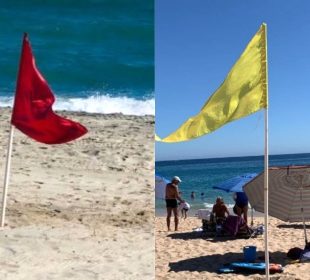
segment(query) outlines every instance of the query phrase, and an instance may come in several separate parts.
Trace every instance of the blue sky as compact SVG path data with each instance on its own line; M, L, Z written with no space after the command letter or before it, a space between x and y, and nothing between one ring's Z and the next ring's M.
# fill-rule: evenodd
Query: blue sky
M268 29L269 94L269 144L270 154L281 154L310 152L310 2L305 0L293 1L221 0L155 0L155 81L156 103L156 133L163 138L175 130L189 117L197 114L205 102L221 83L252 37L257 31L262 22L266 22ZM261 111L250 116L228 124L214 132L192 141L172 144L156 143L156 160L223 157L235 156L262 155L264 150L264 113Z

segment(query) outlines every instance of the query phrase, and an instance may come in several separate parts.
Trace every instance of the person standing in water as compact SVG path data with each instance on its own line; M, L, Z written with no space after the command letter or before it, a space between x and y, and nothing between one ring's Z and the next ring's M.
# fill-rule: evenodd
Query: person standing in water
M178 188L178 186L181 182L181 180L178 176L174 176L171 181L171 183L166 184L166 194L165 198L166 198L167 218L167 227L169 232L170 230L170 222L172 213L173 211L174 217L175 227L175 231L179 230L178 229L179 220L178 215L178 199L182 204L184 201L180 196Z
M203 200L205 199L205 194L206 193L202 192L200 197L202 201Z
M191 199L195 199L195 192L193 190L191 193Z

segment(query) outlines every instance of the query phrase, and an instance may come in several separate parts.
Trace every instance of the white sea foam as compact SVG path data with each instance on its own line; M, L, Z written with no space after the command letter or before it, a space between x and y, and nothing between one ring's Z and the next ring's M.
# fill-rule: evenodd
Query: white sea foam
M206 203L204 203L205 208L210 209L212 209L214 204ZM225 205L229 208L233 208L234 206L234 204L227 204Z
M136 115L140 116L147 115L155 115L155 102L154 98L143 100L138 100L133 98L125 97L114 97L107 95L95 95L85 98L66 98L58 97L53 107L56 110L79 111L83 112L96 113L121 113L127 115ZM0 97L0 107L12 107L13 101L13 97Z

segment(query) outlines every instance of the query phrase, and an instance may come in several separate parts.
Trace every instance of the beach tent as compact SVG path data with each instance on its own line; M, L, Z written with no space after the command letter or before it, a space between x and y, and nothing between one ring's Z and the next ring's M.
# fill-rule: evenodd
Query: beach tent
M219 184L215 186L213 186L213 189L217 189L222 190L228 192L244 192L243 190L243 186L257 176L257 173L249 173L244 175L236 176L234 177L222 182ZM253 208L251 205L251 225L253 225Z
M306 243L308 242L306 230L305 221L310 221L310 165L305 166L292 166L270 167L269 170L269 215L286 222L303 222L303 225ZM243 187L246 193L253 208L258 211L264 212L264 173L263 172Z
M170 181L163 177L159 175L155 175L155 197L161 199L165 199L165 192L166 186Z

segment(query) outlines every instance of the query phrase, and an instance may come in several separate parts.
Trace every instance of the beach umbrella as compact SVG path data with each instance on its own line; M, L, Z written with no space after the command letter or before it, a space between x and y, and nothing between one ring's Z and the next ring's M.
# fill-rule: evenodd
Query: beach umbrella
M271 167L269 169L269 215L286 222L303 222L304 233L306 244L308 243L305 222L306 220L310 221L310 165L306 166L293 166ZM264 173L263 172L243 187L253 208L260 212L264 212Z
M170 181L163 177L159 175L155 175L155 196L156 198L165 199L165 192L166 186Z
M243 186L251 180L257 176L257 173L248 173L250 174L246 174L234 177L224 181L217 185L212 188L216 189L223 190L227 192L243 192Z
M239 175L224 181L217 185L212 188L222 190L228 192L243 192L243 186L257 176L257 173L249 173L247 174ZM253 225L253 207L251 207L251 225Z

